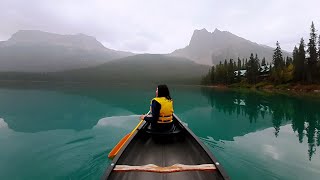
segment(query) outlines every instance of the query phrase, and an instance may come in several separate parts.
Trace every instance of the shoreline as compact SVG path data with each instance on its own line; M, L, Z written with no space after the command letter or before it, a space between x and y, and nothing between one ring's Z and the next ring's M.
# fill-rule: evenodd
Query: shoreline
M270 83L264 82L262 82L257 84L237 83L229 85L218 84L216 85L209 85L205 86L207 87L219 90L239 90L254 91L267 93L274 94L274 93L279 94L302 97L313 97L320 98L320 84L294 84L290 83L286 84L274 85Z

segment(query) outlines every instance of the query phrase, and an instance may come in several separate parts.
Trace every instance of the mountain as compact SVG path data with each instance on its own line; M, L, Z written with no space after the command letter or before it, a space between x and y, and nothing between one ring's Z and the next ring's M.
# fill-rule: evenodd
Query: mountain
M99 83L134 83L138 84L145 83L157 83L192 84L199 84L201 77L207 73L210 67L210 66L198 64L185 58L168 56L167 55L151 54L140 54L111 61L98 66L64 71L60 72L44 73L0 73L0 80L8 80L41 81L74 82Z
M192 61L185 58L177 57L173 57L165 55L155 54L141 54L133 56L127 57L105 63L96 67L85 68L77 70L72 70L59 73L55 74L60 77L68 80L77 81L97 81L101 80L107 82L141 83L184 83L188 84L193 83L198 84L202 76L207 73L210 67L206 65L197 64Z
M112 50L104 47L102 44L93 37L82 34L70 35L63 35L33 30L22 30L12 35L12 36L9 40L0 42L0 71L31 72L50 72L94 66L107 62L111 60L133 55L133 53Z
M211 33L204 29L199 30L195 30L190 41L189 45L184 48L176 50L169 55L176 56L188 58L198 63L210 65L217 64L221 61L232 59L237 60L238 57L243 58L249 58L251 53L257 53L259 58L261 59L265 57L267 62L271 62L274 48L263 45L258 44L237 36L227 31L221 31L216 29ZM283 56L292 56L287 52L283 51Z

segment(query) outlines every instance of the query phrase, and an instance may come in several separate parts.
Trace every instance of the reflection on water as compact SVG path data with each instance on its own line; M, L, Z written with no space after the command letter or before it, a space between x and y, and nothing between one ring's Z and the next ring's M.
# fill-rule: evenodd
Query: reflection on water
M126 85L92 87L84 85L55 85L40 84L36 85L0 87L0 179L47 179L48 175L54 179L99 179L108 163L107 154L120 139L134 128L139 121L139 114L146 113L149 109L149 104L155 93L155 85L138 86ZM175 112L209 148L223 165L232 179L260 179L264 177L270 179L320 179L320 157L315 155L319 144L319 135L320 101L295 98L281 95L276 95L227 91L219 91L207 88L184 86L169 86L174 100L174 105Z
M127 88L115 88L111 87L109 88L99 89L80 87L76 88L72 87L51 90L50 88L46 89L36 89L36 87L28 89L0 89L0 116L5 119L10 128L18 132L35 132L59 129L69 129L80 130L89 129L96 125L99 120L105 117L124 115L141 114L148 108L148 102L145 102L145 108L141 105L136 106L144 101L145 97L138 101L136 98L143 96L143 90L141 94L137 92L135 95L141 95L129 98L129 93L121 93ZM127 97L123 99L119 97ZM132 106L136 108L131 108Z
M99 179L110 161L108 160L107 156L109 152L118 141L136 125L139 121L136 115L128 115L130 116L112 117L106 117L101 119L93 128L80 131L76 131L71 129L67 129L43 131L34 133L16 132L11 129L4 128L0 128L0 179L77 179ZM117 123L121 118L122 127ZM0 118L0 124L3 124Z
M140 115L130 115L128 116L119 116L109 117L103 118L99 120L95 127L104 126L117 127L126 128L132 127L127 125L134 120L132 119L139 120Z
M214 151L216 156L219 156L218 160L224 161L223 165L227 167L233 167L228 169L228 173L233 174L232 179L289 179L287 180L296 179L319 179L320 173L320 160L309 162L307 153L300 153L308 151L308 142L296 143L296 138L297 132L292 131L291 125L285 125L281 127L281 131L278 137L274 136L274 128L269 128L259 131L247 134L244 136L235 137L233 141L217 141L212 137L201 138L202 141L208 146L210 150ZM303 138L306 140L307 137Z
M6 122L5 123L4 119L0 118L0 128L7 128L8 126Z
M316 147L320 145L320 113L319 109L320 105L319 101L307 100L281 95L273 95L243 92L229 91L217 91L207 88L202 88L201 93L207 97L210 103L211 107L228 114L234 113L238 115L242 115L247 116L250 123L256 123L267 116L271 117L272 124L274 128L274 133L275 137L278 137L281 130L281 125L284 124L290 123L294 132L297 132L297 137L299 142L302 143L305 136L307 139L309 160L311 160L313 155L316 153Z

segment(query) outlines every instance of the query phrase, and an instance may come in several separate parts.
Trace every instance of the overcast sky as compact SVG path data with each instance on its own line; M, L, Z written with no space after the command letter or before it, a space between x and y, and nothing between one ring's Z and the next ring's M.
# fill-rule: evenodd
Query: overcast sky
M185 47L189 42L194 30L205 28L211 33L216 27L220 30L227 31L254 42L274 47L277 39L283 49L292 52L294 45L298 44L300 38L304 37L306 41L309 37L309 29L313 20L317 29L320 29L320 1L316 0L222 0L143 0L28 0L0 0L0 40L8 40L13 33L19 30L39 30L62 34L74 34L83 33L95 37L107 47L112 49L129 51L139 53L170 53L176 49Z

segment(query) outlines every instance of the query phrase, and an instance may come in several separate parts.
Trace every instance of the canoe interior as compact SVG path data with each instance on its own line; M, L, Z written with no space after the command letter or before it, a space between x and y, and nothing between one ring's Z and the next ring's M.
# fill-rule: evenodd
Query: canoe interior
M145 132L141 129L131 141L116 162L117 165L141 165L153 164L164 167L176 164L194 165L205 164L214 164L213 160L192 135L176 120L177 127L181 129L180 133L174 136L166 137L155 137ZM224 178L218 169L212 172L204 171L189 171L169 173L139 172L112 172L104 178L122 180L120 179L133 180L141 179L139 180L161 180L165 179L170 180L185 179L183 180L196 179L200 180L203 179L224 179Z

